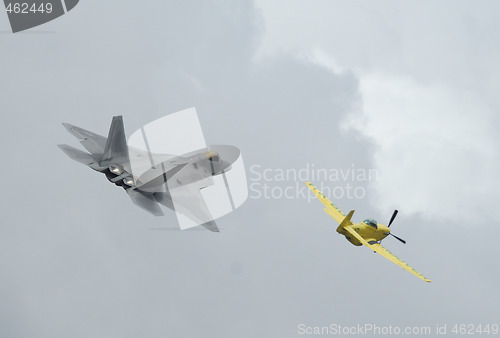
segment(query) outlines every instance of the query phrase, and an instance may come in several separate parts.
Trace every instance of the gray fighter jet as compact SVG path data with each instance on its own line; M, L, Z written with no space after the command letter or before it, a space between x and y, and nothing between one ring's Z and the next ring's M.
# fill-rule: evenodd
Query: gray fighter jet
M162 216L163 212L159 205L160 204L184 215L194 222L214 232L220 232L201 194L201 190L213 184L212 177L224 174L231 169L231 165L240 155L238 148L226 145L211 146L180 156L168 154L155 154L128 146L126 140L122 116L114 116L107 138L70 124L63 123L64 127L79 140L88 152L85 152L65 144L57 146L72 159L86 165L94 170L104 174L110 182L124 189L136 205L156 216ZM148 167L137 177L132 173L131 159L135 164L140 163ZM173 190L176 197L174 202L172 196Z

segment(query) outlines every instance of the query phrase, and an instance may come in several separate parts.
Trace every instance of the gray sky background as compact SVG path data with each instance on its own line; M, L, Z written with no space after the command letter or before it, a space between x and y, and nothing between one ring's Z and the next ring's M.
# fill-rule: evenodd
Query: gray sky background
M6 13L0 14L0 58L3 161L2 227L0 231L0 337L294 337L299 323L311 326L370 324L400 326L423 326L498 323L499 285L497 232L498 224L498 113L499 6L494 2L429 2L255 1L123 2L86 0L59 19L24 33L10 34ZM251 181L253 164L272 169L300 169L313 162L316 168L355 168L378 169L379 181L360 183L367 190L365 199L340 199L335 202L344 210L356 209L355 222L370 216L385 224L395 207L401 211L391 230L409 242L405 246L390 238L383 244L433 281L429 285L366 249L353 246L334 232L337 226L315 199L249 199L241 208L217 221L224 231L220 235L204 231L156 231L149 228L177 228L177 219L172 212L158 219L133 206L127 195L100 175L66 157L55 145L62 143L79 144L60 124L65 121L106 136L112 116L122 114L128 134L162 115L195 106L208 144L234 144L241 149ZM294 182L269 182L282 187Z

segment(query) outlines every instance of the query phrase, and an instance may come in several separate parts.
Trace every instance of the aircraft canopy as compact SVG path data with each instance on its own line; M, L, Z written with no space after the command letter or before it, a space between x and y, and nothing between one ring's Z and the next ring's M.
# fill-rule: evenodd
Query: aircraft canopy
M377 221L376 221L372 219L365 219L367 220L362 221L366 224L375 228L377 228Z

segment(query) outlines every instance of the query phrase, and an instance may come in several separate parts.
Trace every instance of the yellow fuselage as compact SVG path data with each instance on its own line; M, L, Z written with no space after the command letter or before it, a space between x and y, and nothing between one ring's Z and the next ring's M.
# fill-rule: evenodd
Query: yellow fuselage
M360 223L354 224L353 223L352 227L359 235L365 239L368 243L373 244L373 242L378 242L387 237L390 232L390 228L385 225L377 223L377 227L376 228L363 222ZM336 231L345 236L347 240L356 246L361 246L362 244L359 240L355 238L348 232L344 228L339 226Z

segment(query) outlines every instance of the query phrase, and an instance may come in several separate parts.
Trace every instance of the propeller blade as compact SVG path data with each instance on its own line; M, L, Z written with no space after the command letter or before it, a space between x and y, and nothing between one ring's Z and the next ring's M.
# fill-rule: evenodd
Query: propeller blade
M390 227L396 216L398 212L398 210L395 210L392 215L389 224L388 222L388 227Z
M388 234L391 235L403 243L406 244L406 241L400 238L395 235L394 235L391 233Z

